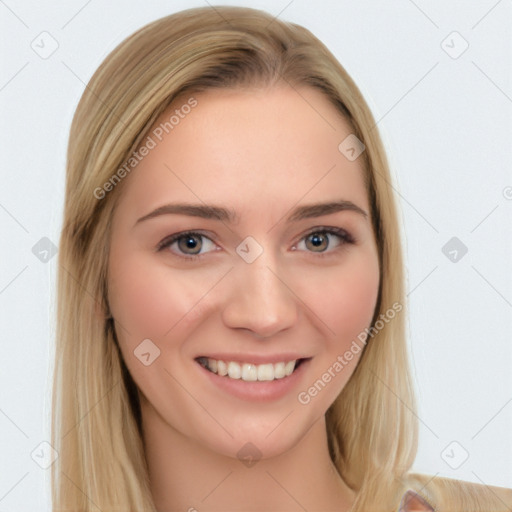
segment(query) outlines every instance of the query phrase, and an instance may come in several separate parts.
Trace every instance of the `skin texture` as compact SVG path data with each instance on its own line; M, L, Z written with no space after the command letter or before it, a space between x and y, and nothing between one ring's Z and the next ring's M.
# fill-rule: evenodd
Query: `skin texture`
M280 85L265 89L216 90L194 95L197 105L151 150L126 179L113 220L108 281L110 306L124 359L138 387L141 400L145 445L152 490L158 510L291 510L348 510L354 497L333 466L328 454L324 415L353 373L361 351L306 405L296 398L323 375L371 322L379 287L378 258L360 160L349 161L337 148L352 130L325 97L317 90ZM277 400L261 402L236 398L213 384L194 358L214 351L269 355L292 351L312 357L293 390ZM171 213L136 222L161 205L178 202L214 205L232 209L239 217L235 223ZM349 200L368 213L367 217L349 209L289 223L286 217L298 206L341 200ZM168 236L188 230L204 233L201 257L186 258L187 247L182 241L157 252L157 245ZM311 243L311 232L320 227L342 228L356 240L352 244L330 234L319 249ZM252 264L240 257L235 248L249 235L264 249ZM133 354L143 339L150 339L161 354L147 367ZM261 452L261 459L249 468L237 458L237 452L250 441ZM177 99L155 126L188 100L189 96Z

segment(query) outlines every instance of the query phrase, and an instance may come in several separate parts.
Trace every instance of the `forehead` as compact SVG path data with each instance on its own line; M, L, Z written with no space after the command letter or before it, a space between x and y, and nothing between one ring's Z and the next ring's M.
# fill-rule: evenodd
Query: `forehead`
M129 201L137 214L143 214L145 209L174 200L225 204L236 210L254 208L275 209L280 205L289 207L299 201L310 202L321 200L349 199L367 208L367 201L361 158L351 162L338 149L339 144L352 132L350 125L320 91L305 87L274 86L264 89L211 90L197 94L183 94L172 103L154 124L148 133L152 148L131 173L121 201Z

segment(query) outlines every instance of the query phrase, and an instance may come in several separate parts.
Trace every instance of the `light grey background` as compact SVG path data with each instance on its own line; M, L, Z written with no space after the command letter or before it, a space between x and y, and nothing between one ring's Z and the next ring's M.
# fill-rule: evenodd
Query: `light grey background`
M411 354L420 404L421 435L419 453L413 470L494 485L512 487L512 172L511 2L491 0L473 2L453 1L371 0L359 1L262 1L212 2L262 8L283 19L305 25L329 47L358 84L378 121L396 182L405 237ZM57 245L61 223L67 138L72 115L86 83L105 56L126 37L149 21L188 7L208 5L203 1L30 1L0 0L0 32L2 51L0 86L2 152L0 199L0 227L2 238L0 277L1 350L0 391L0 512L44 510L41 502L48 503L49 472L34 462L50 456L49 448L39 443L49 439L49 396L57 257L43 263L31 250L44 236ZM458 237L457 258L462 242L469 250L457 263L449 260L455 256L452 245L442 250L452 237Z

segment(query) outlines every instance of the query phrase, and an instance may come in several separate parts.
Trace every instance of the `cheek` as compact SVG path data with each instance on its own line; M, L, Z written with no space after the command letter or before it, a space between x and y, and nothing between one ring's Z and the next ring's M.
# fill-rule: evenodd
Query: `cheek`
M317 318L316 323L325 335L319 350L318 356L311 367L311 374L313 378L297 397L300 404L305 405L312 404L316 415L326 411L344 388L356 367L364 348L364 332L369 326L373 316L378 294L380 276L377 258L369 255L357 254L357 260L346 265L342 265L334 271L330 269L324 276L316 275L315 294L309 294L306 302Z
M150 262L143 256L134 255L130 258L126 258L116 266L112 265L109 280L109 300L113 316L126 330L134 341L149 338L160 339L190 315L204 291L205 277L181 272L174 272L164 265L155 265L154 261Z
M116 333L124 360L132 377L141 391L153 403L165 403L166 398L161 392L171 393L178 398L181 392L165 369L170 367L184 347L188 334L204 311L205 307L201 299L208 291L206 287L210 281L214 281L215 276L198 275L199 273L176 272L168 266L155 264L154 257L151 261L143 255L135 253L122 260L116 259L114 253L109 278L109 302L115 322ZM153 362L148 366L137 356L148 351L151 356L157 354L156 350L160 351ZM155 345L140 345L146 339L150 340Z
M333 348L340 350L349 345L370 323L373 316L378 294L379 284L379 275L378 260L374 257L369 255L357 254L357 261L326 272L325 277L317 276L315 292L309 295L310 300L305 301L323 323L329 339L333 340Z

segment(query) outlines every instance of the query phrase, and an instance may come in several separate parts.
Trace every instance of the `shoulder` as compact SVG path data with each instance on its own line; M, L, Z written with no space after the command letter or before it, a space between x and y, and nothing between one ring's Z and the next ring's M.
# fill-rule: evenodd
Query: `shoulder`
M405 477L400 512L418 512L422 511L449 512L501 512L512 510L512 489L501 487L491 486L443 477L411 473Z

